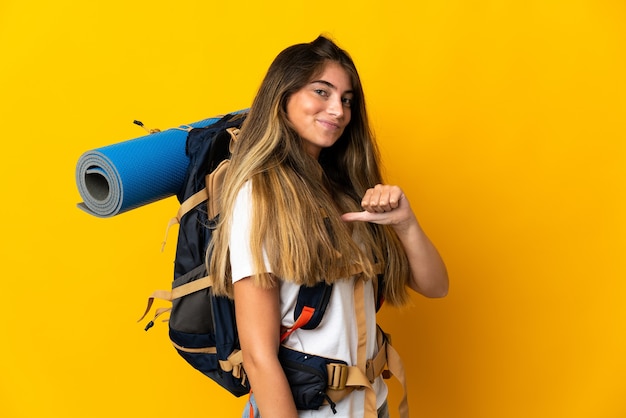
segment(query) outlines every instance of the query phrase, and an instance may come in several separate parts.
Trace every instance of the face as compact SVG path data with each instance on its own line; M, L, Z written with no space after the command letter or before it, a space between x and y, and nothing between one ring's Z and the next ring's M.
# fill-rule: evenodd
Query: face
M289 97L287 104L287 116L297 132L305 142L304 146L308 154L317 159L321 150L331 146L338 140L351 119L352 85L348 73L338 64L334 62L328 62L320 75Z

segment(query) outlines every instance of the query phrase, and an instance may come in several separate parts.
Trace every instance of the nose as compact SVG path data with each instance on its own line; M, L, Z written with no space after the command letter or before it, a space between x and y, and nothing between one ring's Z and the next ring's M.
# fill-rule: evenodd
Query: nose
M344 108L343 104L342 99L341 97L334 96L326 103L328 103L327 112L331 115L339 119L343 117L344 113Z

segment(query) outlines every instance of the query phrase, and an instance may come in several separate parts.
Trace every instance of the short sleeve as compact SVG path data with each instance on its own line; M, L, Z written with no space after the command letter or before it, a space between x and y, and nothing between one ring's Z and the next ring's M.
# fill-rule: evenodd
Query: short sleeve
M250 242L252 211L251 198L252 200L252 187L251 182L247 182L240 190L236 198L234 207L229 241L230 259L233 283L250 276L254 274L254 263L250 248ZM271 272L267 259L264 254L266 272Z

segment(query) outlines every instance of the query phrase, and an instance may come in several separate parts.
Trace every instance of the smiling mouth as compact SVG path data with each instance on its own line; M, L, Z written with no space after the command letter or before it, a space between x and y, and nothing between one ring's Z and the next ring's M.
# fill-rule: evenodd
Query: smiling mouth
M320 124L328 129L333 130L338 130L341 128L339 124L333 122L322 120L318 120L318 124L319 122Z

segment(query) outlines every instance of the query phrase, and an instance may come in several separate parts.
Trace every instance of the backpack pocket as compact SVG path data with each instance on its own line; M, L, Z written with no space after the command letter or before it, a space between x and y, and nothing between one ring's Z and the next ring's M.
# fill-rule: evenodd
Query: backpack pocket
M231 300L213 295L209 286L204 266L200 266L187 274L176 279L173 284L173 294L187 286L194 288L189 291L185 290L180 291L181 295L172 299L172 306L169 323L169 337L180 356L184 358L190 365L210 378L236 396L240 396L249 393L250 388L242 367L234 316L234 308ZM203 280L205 284L193 286Z
M304 410L318 410L326 400L335 414L335 405L325 392L328 386L328 364L339 364L348 365L342 361L309 354L288 348L284 346L280 346L278 356L291 389L292 393L297 409Z

